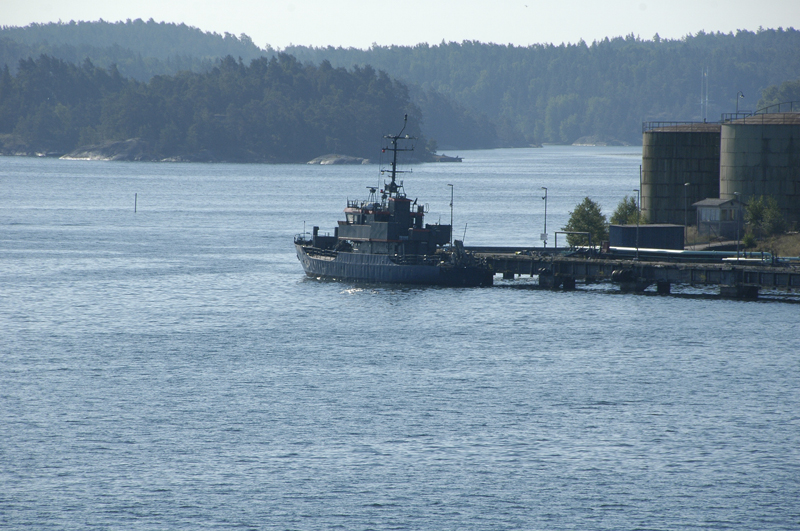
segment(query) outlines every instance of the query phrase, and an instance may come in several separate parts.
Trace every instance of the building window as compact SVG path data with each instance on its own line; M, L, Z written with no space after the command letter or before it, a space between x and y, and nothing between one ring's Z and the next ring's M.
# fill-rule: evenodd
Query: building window
M719 221L719 209L713 208L700 208L700 221L705 222L714 222Z

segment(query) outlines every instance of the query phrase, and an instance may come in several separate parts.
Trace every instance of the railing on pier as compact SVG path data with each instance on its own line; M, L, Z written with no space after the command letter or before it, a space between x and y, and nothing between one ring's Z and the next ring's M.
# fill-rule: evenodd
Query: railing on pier
M554 248L558 249L557 239L559 234L574 235L582 235L588 237L588 248L593 249L591 238L591 232L573 231L556 231L555 233Z
M754 111L744 111L733 113L723 113L720 120L724 123L735 121L742 123L753 124L762 124L766 123L773 124L800 123L800 101L790 101L770 105L761 109Z
M705 121L701 122L693 121L646 121L642 123L642 133L664 130L674 130L678 128L682 131L689 132L706 132L720 125L718 122L709 122Z
M744 115L743 113L727 113L723 115L723 122L727 123L746 124L796 124L800 123L800 112L788 113L752 113Z
M753 114L763 114L786 113L793 113L800 112L800 101L790 101L770 105L764 108L758 110Z

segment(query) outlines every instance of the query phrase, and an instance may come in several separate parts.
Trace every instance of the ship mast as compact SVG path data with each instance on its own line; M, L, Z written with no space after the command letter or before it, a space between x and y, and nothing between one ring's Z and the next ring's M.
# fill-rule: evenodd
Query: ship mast
M398 151L413 151L414 147L406 148L400 148L398 144L398 139L411 140L416 140L416 138L407 135L403 136L403 133L407 125L408 116L405 113L403 127L399 133L395 135L387 135L383 137L389 141L389 146L383 150L389 149L392 153L392 158L390 174L391 176L391 183L385 183L385 191L390 197L397 196L400 188L402 188L402 182L398 185L396 181L396 174L406 172L397 170L397 155Z

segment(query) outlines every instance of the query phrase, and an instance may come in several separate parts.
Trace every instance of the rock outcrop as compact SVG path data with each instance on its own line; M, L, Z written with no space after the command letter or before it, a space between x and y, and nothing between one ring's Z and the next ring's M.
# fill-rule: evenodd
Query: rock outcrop
M327 154L329 155L324 155L307 162L307 164L333 165L336 164L369 164L372 162L368 159L336 154Z
M572 143L573 146L630 146L631 144L627 142L612 138L608 138L595 135L591 135L578 138L575 142Z
M81 160L135 161L150 161L161 160L152 154L147 143L137 138L120 141L112 141L101 144L86 146L77 149L61 157L62 159Z

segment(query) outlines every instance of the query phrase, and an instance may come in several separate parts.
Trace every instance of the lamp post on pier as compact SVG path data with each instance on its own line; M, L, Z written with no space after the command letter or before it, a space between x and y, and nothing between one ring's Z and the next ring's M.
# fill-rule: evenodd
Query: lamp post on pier
M736 207L736 215L735 213L736 221L735 219L736 225L736 249L737 255L736 260L739 261L740 230L739 228L740 224L741 210L740 212L739 192L734 192Z
M632 190L637 193L637 214L636 221L637 219L636 240L636 260L639 261L639 227L641 207L640 202L640 191L641 190L637 189Z
M450 235L450 245L452 249L453 241L453 209L454 189L454 185L452 184L447 184L447 186L451 188L451 195L450 208L451 212L450 227L451 234Z
M686 246L686 240L688 240L688 190L690 183L686 182L684 185L684 245L684 249Z
M544 248L546 248L547 244L547 187L541 187L545 194L543 198L544 202L544 231L542 235L542 238L544 242Z

